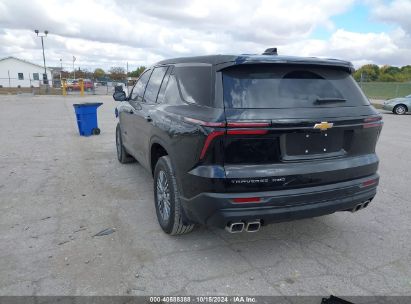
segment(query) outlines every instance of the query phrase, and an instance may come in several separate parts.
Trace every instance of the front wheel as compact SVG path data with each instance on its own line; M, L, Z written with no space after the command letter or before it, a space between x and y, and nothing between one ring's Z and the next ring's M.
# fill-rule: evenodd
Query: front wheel
M407 109L405 105L400 104L400 105L395 106L393 110L393 113L399 115L404 115L407 111Z
M165 233L172 235L186 234L192 231L195 226L192 224L184 223L183 218L183 210L180 201L178 188L170 158L167 156L163 156L158 161L155 168L154 177L154 198L156 211L159 224Z

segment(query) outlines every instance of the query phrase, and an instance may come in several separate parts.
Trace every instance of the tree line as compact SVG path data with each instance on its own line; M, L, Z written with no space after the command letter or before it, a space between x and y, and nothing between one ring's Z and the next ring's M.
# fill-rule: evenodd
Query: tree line
M92 78L96 80L107 78L114 80L121 81L119 80L124 80L128 77L139 77L146 67L142 66L138 66L135 70L128 73L126 71L123 67L111 67L107 72L101 68L96 68L93 73L87 70L79 68L75 70L75 78ZM62 78L71 78L74 76L74 72L62 71Z
M374 64L367 64L362 66L354 72L354 77L356 81L361 82L411 82L411 65L408 65L400 67L385 65L380 67ZM146 68L145 66L138 66L135 70L128 73L126 71L123 67L112 67L106 72L101 68L97 68L92 72L80 69L76 70L76 78L87 78L102 79L107 77L113 80L124 80L128 77L139 77ZM62 78L70 78L74 73L70 72L62 71Z
M361 82L407 82L411 81L411 65L407 65L402 67L398 67L386 65L380 67L374 64L366 64L361 67L354 72L354 77L356 81Z

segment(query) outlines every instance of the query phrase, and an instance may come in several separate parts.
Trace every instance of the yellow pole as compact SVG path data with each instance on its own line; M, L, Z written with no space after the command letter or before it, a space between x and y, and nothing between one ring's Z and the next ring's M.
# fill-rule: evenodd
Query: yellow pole
M84 81L83 79L79 79L80 87L80 96L84 96Z
M67 95L66 86L66 79L63 79L62 82L62 95L65 96Z

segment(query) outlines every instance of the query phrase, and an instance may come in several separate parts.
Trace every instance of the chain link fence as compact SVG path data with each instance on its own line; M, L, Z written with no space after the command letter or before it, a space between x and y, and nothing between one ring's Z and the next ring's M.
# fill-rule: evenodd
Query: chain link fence
M49 85L44 85L43 80L23 79L8 77L6 78L0 78L0 94L19 94L26 93L38 95L43 95L47 94L52 95L63 95L62 81L58 80L49 81ZM113 95L115 86L119 85L123 86L123 90L127 92L132 89L132 84L127 85L126 81L120 82L113 81L101 82L86 80L84 86L84 95ZM76 95L80 96L81 92L80 87L76 79L77 84L73 85L66 82L66 95Z
M402 97L411 94L411 82L365 82L359 83L359 84L366 96L373 99L388 99L398 97Z

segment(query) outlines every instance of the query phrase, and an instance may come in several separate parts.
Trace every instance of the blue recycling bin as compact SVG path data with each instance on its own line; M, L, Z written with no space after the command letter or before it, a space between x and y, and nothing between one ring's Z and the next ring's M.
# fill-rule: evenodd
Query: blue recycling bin
M75 111L76 118L79 132L80 136L100 135L100 129L98 128L97 117L97 108L104 103L82 103L80 104L73 104Z

